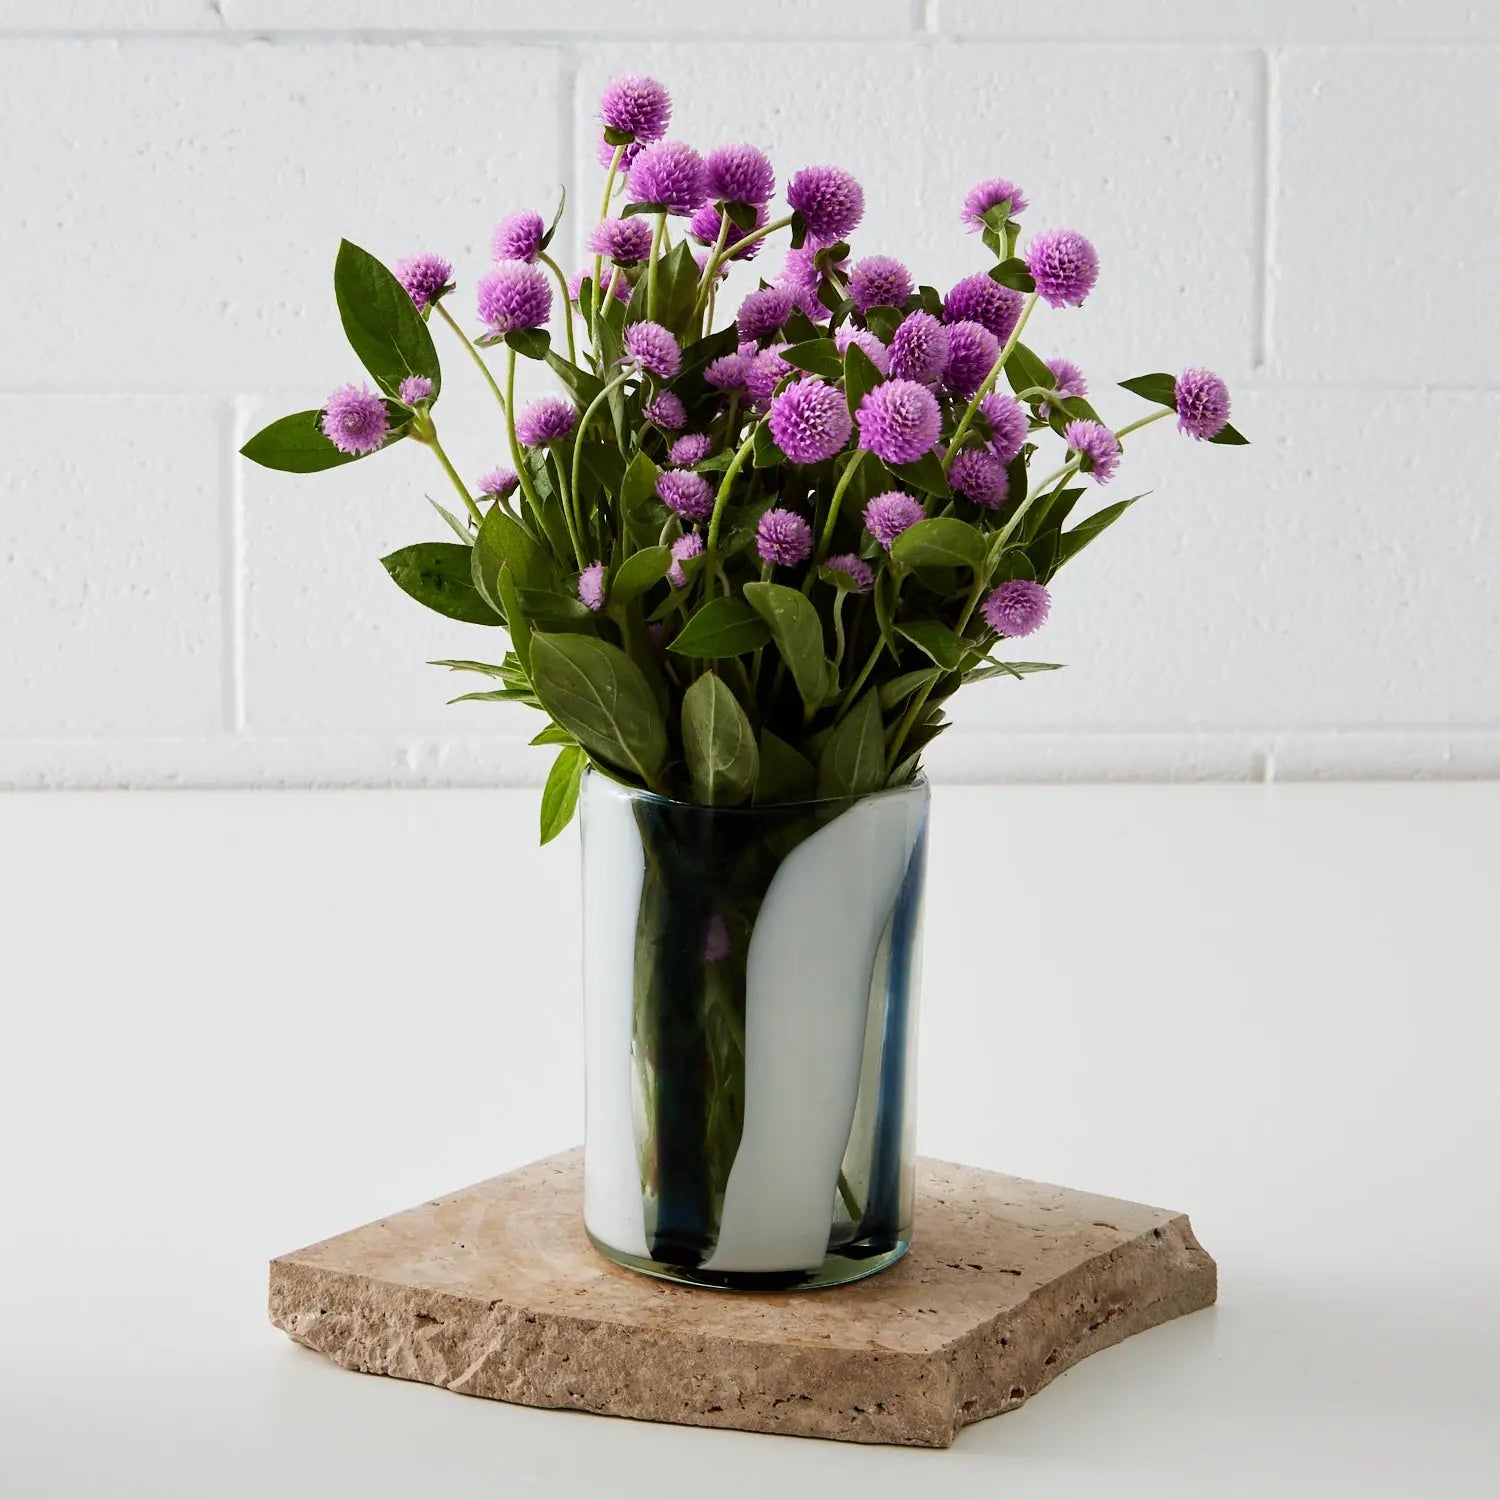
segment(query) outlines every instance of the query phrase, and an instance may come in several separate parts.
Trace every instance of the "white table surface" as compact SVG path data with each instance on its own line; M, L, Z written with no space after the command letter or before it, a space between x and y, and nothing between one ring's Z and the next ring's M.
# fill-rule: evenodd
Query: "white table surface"
M1500 1041L1500 785L938 789L929 884L920 1142L925 1152L1186 1210L1221 1267L1220 1305L1087 1360L1017 1412L966 1430L948 1452L871 1448L528 1410L341 1371L270 1329L263 1310L267 1258L573 1143L581 1134L575 843L534 847L535 792L89 793L0 796L0 1287L0 1494L31 1497L634 1496L1046 1496L1495 1495L1500 1443L1496 1044Z

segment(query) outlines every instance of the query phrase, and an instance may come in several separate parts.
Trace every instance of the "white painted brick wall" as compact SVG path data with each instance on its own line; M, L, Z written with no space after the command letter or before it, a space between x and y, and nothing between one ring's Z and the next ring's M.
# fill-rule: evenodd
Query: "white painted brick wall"
M0 785L357 784L532 781L542 771L523 712L444 702L461 684L424 662L478 651L477 633L416 609L388 583L378 556L438 530L423 501L441 482L418 449L304 480L268 474L234 458L246 433L358 374L339 333L328 280L340 234L386 256L442 248L471 282L500 213L549 200L560 179L586 213L598 196L591 113L601 83L621 69L655 71L674 90L680 133L701 143L742 136L765 144L785 171L809 160L840 160L863 177L870 205L859 248L901 254L939 285L984 262L952 218L965 187L995 171L1027 185L1034 223L1073 223L1099 243L1105 275L1085 311L1037 315L1029 341L1085 365L1108 415L1135 410L1112 379L1201 360L1231 376L1250 450L1190 446L1163 424L1141 435L1116 490L1154 494L1060 577L1045 651L1066 673L972 690L933 764L952 778L1500 775L1500 536L1488 470L1500 425L1496 68L1500 5L1471 0L1079 0L1053 9L998 0L764 0L753 6L619 0L423 0L0 0L0 275L10 294L0 377ZM455 356L439 416L459 468L474 475L504 457L492 409Z

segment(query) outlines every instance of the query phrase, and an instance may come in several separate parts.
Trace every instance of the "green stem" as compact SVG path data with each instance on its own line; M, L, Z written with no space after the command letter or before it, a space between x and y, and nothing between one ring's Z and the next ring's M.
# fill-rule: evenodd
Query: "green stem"
M843 697L835 718L835 723L840 722L852 706L878 661L885 645L883 636L877 636L873 649Z
M476 525L482 524L483 514L469 493L468 489L440 444L431 417L427 416L424 422L425 434L414 434L418 441L431 448L438 461L459 494Z
M829 509L813 560L813 569L826 557L840 511L840 503L862 462L867 450L857 449L840 477L830 502ZM809 577L813 576L810 569Z
M707 307L711 306L713 290L716 282L717 267L724 250L731 221L721 204L719 229L713 249L705 262L704 269L695 298L693 317L695 324L699 315Z
M1018 343L1022 332L1038 299L1038 293L1032 292L1026 301L1016 325L986 377L968 404L955 431L942 464L945 475L972 425L974 417L983 398L991 390Z
M752 231L709 260L706 265L702 284L712 286L719 266L723 261L731 259L748 247L774 232L791 225L794 215L787 215Z
M602 271L602 254L596 253L594 261L591 294L593 309L592 319L594 352L596 369L599 355L597 330L602 301L600 287ZM618 169L625 150L624 146L616 146L607 172L600 214L601 221L609 216L609 210Z
M516 351L507 345L507 374L506 395L504 404L508 440L513 462L522 491L544 536L546 530L542 525L542 506L526 464L517 438L514 415L514 391L516 360Z
M1149 425L1154 422L1175 414L1171 408L1164 407L1115 431L1114 435L1117 442L1126 435Z
M663 237L665 233L667 214L665 210L657 214L648 266L647 313L649 319L655 320L657 316L657 271Z
M563 515L580 570L588 566L588 551L582 543L583 525L581 513L577 511L568 486L564 460L558 447L551 447L549 453L559 490Z
M716 496L705 545L703 572L705 583L705 602L713 596L717 546L722 517L732 485L746 458L750 455L759 426L756 421L736 452L725 472Z
M610 394L629 378L632 372L627 369L617 376L602 389L585 410L577 426L571 468L572 492L575 497L579 494L581 463L581 453L585 435L590 423L599 407L606 402Z
M565 311L566 336L570 363L577 364L573 307L568 293L567 278L555 261L543 251L538 257L551 271L558 285Z
M479 369L495 398L503 414L507 409L507 403L487 363L478 349L468 337L440 300L435 305L438 312L464 346Z

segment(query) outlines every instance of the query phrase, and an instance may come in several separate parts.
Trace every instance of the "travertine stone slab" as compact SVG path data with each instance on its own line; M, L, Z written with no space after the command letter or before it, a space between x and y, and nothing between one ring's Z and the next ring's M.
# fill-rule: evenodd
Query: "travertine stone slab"
M791 1294L738 1294L676 1287L611 1265L591 1250L581 1222L581 1152L539 1162L277 1259L270 1267L270 1320L295 1340L354 1370L426 1382L465 1394L644 1419L870 1442L946 1447L963 1425L1014 1408L1086 1355L1216 1300L1216 1267L1181 1214L927 1159L918 1166L917 1239L903 1262L872 1278L840 1288Z

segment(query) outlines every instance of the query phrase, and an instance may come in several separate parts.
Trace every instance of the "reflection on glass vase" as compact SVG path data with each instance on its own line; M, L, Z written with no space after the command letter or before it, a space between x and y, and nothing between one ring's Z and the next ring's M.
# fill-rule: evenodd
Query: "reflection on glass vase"
M928 795L925 781L859 798L748 808L718 808L669 800L588 772L582 788L586 1069L585 1221L595 1248L617 1263L673 1281L734 1290L831 1286L875 1273L901 1257L912 1238L915 1036Z

